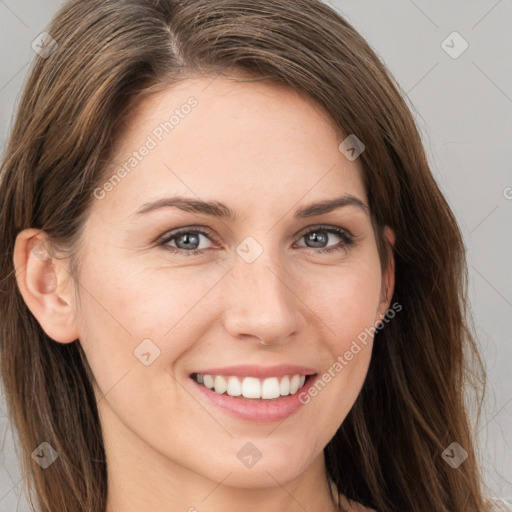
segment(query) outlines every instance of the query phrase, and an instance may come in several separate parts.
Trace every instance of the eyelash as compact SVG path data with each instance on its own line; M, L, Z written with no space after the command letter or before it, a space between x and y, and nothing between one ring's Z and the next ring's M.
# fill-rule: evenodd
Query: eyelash
M321 231L338 235L343 241L337 245L326 248L321 248L317 249L309 247L304 247L315 253L330 253L342 250L348 251L355 242L355 237L348 230L332 226L319 225L313 228L310 228L300 233L299 240L311 233ZM202 230L190 228L183 228L168 234L158 242L158 246L161 246L172 253L185 253L186 257L201 255L206 249L187 250L165 245L183 234L198 234L206 236L215 242L216 240L208 230Z

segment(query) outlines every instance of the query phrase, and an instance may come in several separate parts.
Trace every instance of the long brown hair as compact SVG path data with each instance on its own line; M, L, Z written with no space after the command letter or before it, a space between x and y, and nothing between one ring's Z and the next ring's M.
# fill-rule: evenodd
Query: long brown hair
M469 325L467 306L467 274L463 242L454 216L431 174L417 128L400 87L367 43L342 16L318 0L108 0L72 0L63 6L46 30L59 45L35 60L22 96L1 168L0 197L0 328L1 372L12 422L19 434L26 483L34 485L41 512L104 511L107 497L107 466L91 374L79 341L64 345L49 339L25 304L16 283L12 257L16 235L26 227L44 230L55 247L66 249L78 279L78 242L98 184L110 175L116 136L134 101L188 77L240 71L250 80L269 80L289 86L312 97L326 112L341 134L355 134L366 146L360 157L383 268L388 265L382 229L387 224L397 234L394 250L396 280L393 301L398 301L404 309L376 335L368 375L353 408L325 450L327 473L342 494L379 511L475 512L485 510L475 436L464 395L468 384L475 392L479 418L485 387L485 370ZM31 452L45 440L59 453L59 460L44 471L31 459ZM452 468L441 455L454 440L469 454L459 468Z

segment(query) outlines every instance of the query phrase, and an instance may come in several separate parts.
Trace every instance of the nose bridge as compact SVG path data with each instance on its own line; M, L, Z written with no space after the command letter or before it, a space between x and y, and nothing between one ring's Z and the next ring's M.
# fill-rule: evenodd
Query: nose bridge
M244 335L258 337L268 344L280 342L303 327L304 319L300 310L300 304L293 292L293 285L290 281L290 273L285 271L278 258L269 251L263 251L257 258L250 263L242 256L236 260L233 270L230 274L228 307L225 313L225 327L235 338ZM243 243L239 245L243 248Z

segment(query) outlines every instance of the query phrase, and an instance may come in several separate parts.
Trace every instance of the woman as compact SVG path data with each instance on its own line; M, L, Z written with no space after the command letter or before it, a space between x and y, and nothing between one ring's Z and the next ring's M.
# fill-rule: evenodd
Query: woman
M190 0L186 2L138 0L75 0L65 4L52 22L24 92L1 170L1 362L7 402L20 436L28 482L33 479L40 511L244 511L347 510L469 512L497 510L485 499L473 436L463 399L464 385L477 385L482 366L466 317L465 262L462 240L455 218L431 174L414 121L392 77L360 35L331 8L315 0Z

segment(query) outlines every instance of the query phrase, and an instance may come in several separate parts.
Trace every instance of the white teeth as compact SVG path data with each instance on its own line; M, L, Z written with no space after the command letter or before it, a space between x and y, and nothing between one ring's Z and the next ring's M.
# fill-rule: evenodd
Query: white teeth
M242 393L242 389L241 384L238 378L231 375L228 379L227 390L227 394L231 396L240 396Z
M227 394L234 397L241 396L252 399L274 399L291 394L294 394L305 385L306 376L297 374L280 377L272 377L264 379L260 379L255 377L245 377L212 375L194 374L195 381L220 394L228 393Z
M271 399L276 398L280 396L280 385L278 380L275 376L274 378L268 378L263 381L261 388L261 397L264 399Z
M251 377L245 377L242 382L242 395L246 398L261 398L261 385L259 379Z
M290 394L292 394L296 393L299 388L300 382L300 375L295 375L291 378L290 385Z
M288 395L290 392L290 381L289 376L284 376L281 381L280 386L280 394L284 396Z
M223 394L227 389L227 383L225 378L221 376L216 376L214 380L214 388L216 393Z
M210 375L205 375L201 377L203 377L204 383L205 386L211 389L214 388L214 378ZM202 374L197 374L197 376L200 376Z

